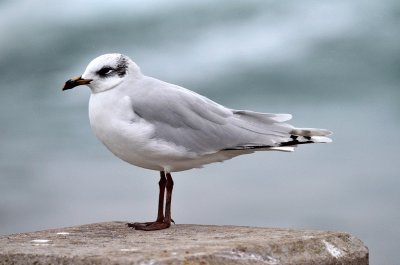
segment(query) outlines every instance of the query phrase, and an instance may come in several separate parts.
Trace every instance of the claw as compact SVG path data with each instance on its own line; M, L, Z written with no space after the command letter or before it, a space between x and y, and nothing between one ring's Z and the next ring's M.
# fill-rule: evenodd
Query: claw
M166 222L159 222L155 221L156 222L133 223L127 223L127 226L136 229L134 230L151 231L160 230L164 229L169 228L171 224Z

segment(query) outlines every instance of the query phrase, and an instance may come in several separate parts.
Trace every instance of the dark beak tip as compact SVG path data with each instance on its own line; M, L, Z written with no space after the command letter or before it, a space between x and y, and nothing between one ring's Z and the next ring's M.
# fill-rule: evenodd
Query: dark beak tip
M66 81L62 89L62 91L68 90L72 88L73 88L72 82L73 81L69 80L67 81Z

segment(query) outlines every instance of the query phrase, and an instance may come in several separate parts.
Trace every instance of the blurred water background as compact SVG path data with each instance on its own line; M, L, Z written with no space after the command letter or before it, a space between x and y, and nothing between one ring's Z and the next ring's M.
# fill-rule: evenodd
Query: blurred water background
M68 92L60 92L64 81L83 72L88 62L98 55L109 52L121 52L135 59L144 73L189 88L229 107L267 112L285 112L294 114L293 124L298 126L327 128L335 132L333 144L302 146L294 153L257 153L199 169L174 174L173 218L178 223L219 224L347 231L359 237L369 246L372 264L398 264L400 233L400 177L398 134L400 130L400 2L396 0L354 0L320 1L315 0L247 1L170 1L40 1L0 1L0 234L6 234L110 220L148 221L155 218L158 192L158 173L129 165L114 157L93 135L87 117L88 88L80 87Z

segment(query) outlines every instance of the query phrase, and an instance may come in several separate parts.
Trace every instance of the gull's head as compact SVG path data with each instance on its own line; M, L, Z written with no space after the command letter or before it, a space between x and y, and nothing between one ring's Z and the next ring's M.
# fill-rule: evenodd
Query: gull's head
M124 55L116 53L104 54L92 60L87 66L85 72L81 76L70 79L64 84L63 91L81 85L88 85L94 93L102 92L113 88L125 81L129 77L134 77L141 74L138 66L128 57Z

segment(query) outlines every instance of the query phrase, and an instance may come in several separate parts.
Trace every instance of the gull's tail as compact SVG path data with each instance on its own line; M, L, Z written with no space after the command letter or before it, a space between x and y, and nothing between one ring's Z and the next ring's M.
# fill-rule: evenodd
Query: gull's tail
M333 141L328 137L332 132L328 130L324 129L312 128L295 128L290 131L290 141L287 141L279 143L279 146L270 148L270 149L280 151L289 151L289 152L293 151L296 146L300 144L321 143L329 143Z
M312 128L295 128L289 133L291 134L291 138L296 138L299 142L303 139L314 142L315 143L329 143L333 141L330 138L326 137L332 134L332 132L328 130L324 129Z
M295 128L290 131L290 135L291 140L286 142L283 142L279 145L284 146L295 146L299 144L318 143L329 143L333 141L327 136L328 136L332 134L332 132L328 130L324 129L312 128Z
M237 119L237 126L245 130L246 135L252 135L249 142L224 149L243 152L265 151L269 150L280 151L293 151L299 144L324 143L329 143L333 141L328 136L332 134L332 132L325 129L311 128L297 128L285 122L291 119L292 115L288 114L260 113L248 111L235 111L234 113Z

